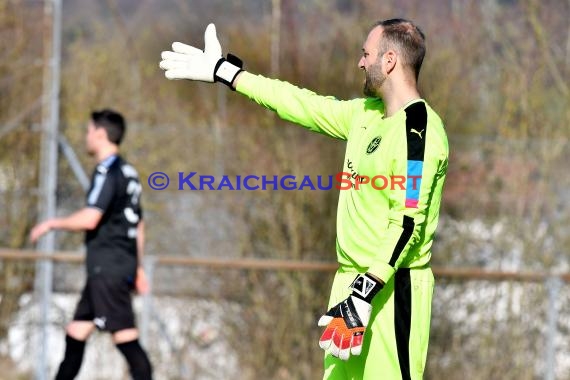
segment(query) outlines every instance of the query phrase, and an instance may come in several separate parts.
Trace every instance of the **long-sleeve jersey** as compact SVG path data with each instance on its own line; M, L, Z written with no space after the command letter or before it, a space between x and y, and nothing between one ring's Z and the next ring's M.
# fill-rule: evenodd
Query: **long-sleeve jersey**
M399 267L415 268L427 266L431 258L431 249L438 220L443 188L448 164L448 143L443 123L436 113L421 99L411 102L391 116L386 118L383 100L376 98L359 98L351 100L338 100L332 97L322 96L285 82L243 72L240 76L236 90L261 105L276 112L281 118L303 126L309 130L347 141L337 213L337 235L336 248L338 261L342 269L371 273L387 283Z

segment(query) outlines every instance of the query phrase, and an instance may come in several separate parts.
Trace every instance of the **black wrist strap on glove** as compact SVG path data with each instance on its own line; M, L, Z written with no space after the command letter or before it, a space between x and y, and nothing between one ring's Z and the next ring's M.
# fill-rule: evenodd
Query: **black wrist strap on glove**
M370 304L375 295L383 288L383 283L373 278L367 274L363 274L356 277L350 287L353 290L351 295L361 299L369 303Z
M239 73L242 71L243 63L241 59L229 53L226 58L220 58L216 64L214 71L214 80L225 84L235 91L232 85L233 82Z

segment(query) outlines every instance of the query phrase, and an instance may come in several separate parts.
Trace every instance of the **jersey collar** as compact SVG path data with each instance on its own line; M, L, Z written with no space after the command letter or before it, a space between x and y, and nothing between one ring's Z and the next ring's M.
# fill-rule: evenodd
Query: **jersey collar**
M100 162L98 166L102 166L108 169L118 157L118 155L116 154L112 154Z

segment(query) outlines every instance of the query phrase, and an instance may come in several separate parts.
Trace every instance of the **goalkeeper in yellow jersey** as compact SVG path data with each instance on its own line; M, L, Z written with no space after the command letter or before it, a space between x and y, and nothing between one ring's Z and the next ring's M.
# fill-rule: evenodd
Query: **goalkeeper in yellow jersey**
M416 84L426 50L424 34L415 24L405 19L390 19L373 24L362 47L362 55L358 63L365 76L363 99L339 100L297 87L289 83L252 74L243 69L241 60L229 53L225 59L213 23L206 28L204 50L178 42L172 43L172 51L163 52L160 66L168 79L182 79L224 83L237 92L274 111L282 118L319 133L347 141L337 215L337 233L336 250L339 268L336 273L329 300L329 309L317 323L324 328L319 344L325 350L324 379L367 379L376 380L421 379L424 372L428 347L434 277L430 268L431 249L438 220L442 194L448 163L448 141L442 121L421 96Z

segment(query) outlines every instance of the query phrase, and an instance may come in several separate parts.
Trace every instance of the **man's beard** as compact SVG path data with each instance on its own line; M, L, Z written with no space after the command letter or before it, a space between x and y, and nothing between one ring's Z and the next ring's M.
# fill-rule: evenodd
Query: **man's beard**
M381 64L372 64L365 72L365 81L363 91L364 95L368 97L380 97L380 89L386 79L386 76L382 74L382 69Z

